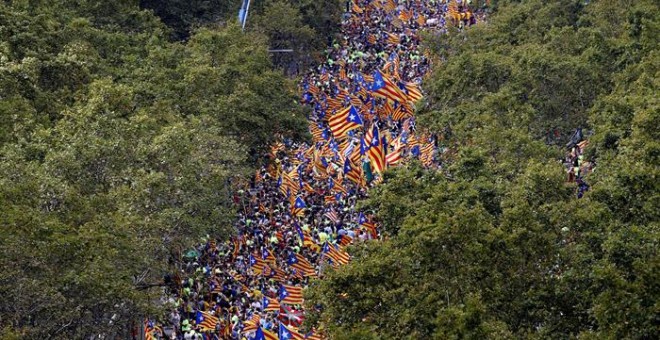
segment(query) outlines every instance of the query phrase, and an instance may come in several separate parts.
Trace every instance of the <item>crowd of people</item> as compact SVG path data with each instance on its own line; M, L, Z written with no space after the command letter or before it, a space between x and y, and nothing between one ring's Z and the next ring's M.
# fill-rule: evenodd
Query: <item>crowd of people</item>
M585 181L584 176L593 171L594 165L592 162L585 160L584 154L586 147L590 144L584 136L581 128L577 128L572 136L568 144L566 145L568 150L563 162L568 175L567 181L570 183L575 183L577 187L576 189L577 197L582 198L585 192L589 189L589 185Z
M419 51L420 30L424 29L444 33L448 24L463 27L474 24L479 19L467 2L431 0L358 0L347 3L347 13L343 16L341 38L329 47L326 61L308 73L301 82L302 103L312 108L308 120L313 139L311 144L283 140L273 145L268 155L268 165L259 170L246 188L237 192L233 199L240 208L235 224L237 236L226 242L207 240L187 256L184 269L172 278L175 288L164 297L164 305L172 307L169 316L158 320L147 319L143 327L146 339L318 339L323 337L323 330L309 327L306 333L299 329L305 318L302 292L311 280L321 279L328 268L344 265L351 260L346 248L351 244L381 238L371 212L357 210L356 203L367 195L368 188L379 183L385 170L415 158L428 167L438 167L438 139L434 134L418 131L413 113L416 104L422 97L419 85L431 66L430 58Z

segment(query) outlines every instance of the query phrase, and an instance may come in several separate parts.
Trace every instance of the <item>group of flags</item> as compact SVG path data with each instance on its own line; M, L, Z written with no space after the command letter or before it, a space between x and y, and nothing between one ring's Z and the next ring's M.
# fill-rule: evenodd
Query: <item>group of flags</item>
M250 270L242 275L234 270L229 274L242 285L243 291L248 291L247 284L251 275L273 279L279 285L276 296L260 296L262 309L253 312L243 324L242 333L251 335L250 339L321 339L317 333L302 334L298 328L304 317L300 307L304 302L303 288L295 279L317 278L324 264L335 266L346 265L352 260L346 248L353 242L353 237L344 234L333 240L322 241L299 224L318 201L309 198L314 195L321 195L324 207L321 215L335 225L345 224L346 215L341 213L342 206L354 188L365 189L376 173L379 180L387 169L401 164L408 158L418 158L424 165L431 165L434 160L435 142L429 134L416 135L414 131L414 106L424 97L417 82L407 81L400 76L404 69L398 53L394 51L387 58L383 66L367 72L358 71L357 67L340 60L338 72L333 73L324 66L320 71L316 82L308 80L303 86L303 102L314 107L309 126L314 144L288 149L283 142L275 142L270 149L271 159L278 160L269 165L268 174L277 181L277 189L289 205L284 207L291 217L291 225L302 246L302 251L288 252L283 260L276 257L272 248L264 247L249 252L248 260ZM387 11L398 29L390 32L371 33L366 37L369 44L381 43L390 48L410 42L408 31L401 29L404 23L423 24L426 18L410 9L401 9L395 0L374 0L361 7L357 1L352 2L352 12L359 17L373 10ZM203 330L214 330L223 325L222 321L210 311L198 311L195 316L196 324ZM356 225L372 238L378 238L377 226L370 216L359 211ZM277 332L264 328L264 313L277 313ZM245 240L239 236L232 239L232 259L236 259L244 248ZM274 207L271 202L259 202L259 212L272 215ZM312 263L305 253L318 253L318 263ZM279 161L284 153L292 160L284 167ZM154 328L145 322L145 335L153 334ZM256 183L264 180L262 173L257 171L254 178ZM221 294L222 289L219 285L213 287L213 293ZM283 241L285 236L277 232L278 241Z
M296 328L285 324L280 321L277 333L267 330L261 327L258 327L255 332L253 337L250 339L255 340L319 340L323 339L319 335L313 332L304 335Z

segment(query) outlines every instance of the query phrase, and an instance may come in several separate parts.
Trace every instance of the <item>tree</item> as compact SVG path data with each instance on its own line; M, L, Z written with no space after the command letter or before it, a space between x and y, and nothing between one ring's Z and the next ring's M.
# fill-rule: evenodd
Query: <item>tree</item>
M303 112L297 104L294 83L274 69L266 51L266 37L255 32L241 35L237 25L201 29L186 43L169 43L165 28L150 12L141 10L134 2L32 2L0 3L0 19L4 26L0 73L3 119L0 125L0 221L4 229L0 236L0 264L5 269L0 275L0 337L72 339L98 335L129 339L131 326L145 315L157 315L162 311L155 303L161 291L144 288L164 285L163 276L173 270L180 252L208 235L223 241L231 235L234 208L231 193L253 172L257 157L277 135L292 138L303 136Z

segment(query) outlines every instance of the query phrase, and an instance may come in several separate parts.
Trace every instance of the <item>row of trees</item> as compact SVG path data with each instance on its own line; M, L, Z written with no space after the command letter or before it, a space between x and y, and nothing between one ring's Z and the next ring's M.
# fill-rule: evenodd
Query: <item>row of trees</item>
M414 165L387 173L385 183L374 190L364 208L374 210L384 226L385 241L354 247L352 263L317 283L309 294L313 320L319 320L335 339L508 338L655 338L658 333L658 299L660 295L660 235L659 146L660 106L657 95L660 85L660 56L657 49L660 32L660 9L655 1L532 1L501 1L488 22L466 31L424 39L437 59L433 75L423 84L429 95L419 115L420 124L442 132L443 170L433 171ZM569 133L578 126L593 131L587 156L597 166L587 179L592 189L578 201L573 183L567 183L561 160ZM545 138L549 131L559 131L559 144Z
M231 202L231 186L251 174L259 156L278 135L302 139L306 134L303 108L297 104L296 84L274 68L268 53L269 37L255 30L243 33L234 22L195 29L184 43L171 40L174 29L163 24L151 11L140 8L137 1L32 0L0 2L0 216L0 297L0 337L73 339L103 333L129 338L130 324L146 313L158 313L153 304L159 291L137 289L161 281L164 274L170 272L178 251L196 243L206 234L221 238L230 236L234 209ZM203 15L193 11L193 17L203 22L216 14Z

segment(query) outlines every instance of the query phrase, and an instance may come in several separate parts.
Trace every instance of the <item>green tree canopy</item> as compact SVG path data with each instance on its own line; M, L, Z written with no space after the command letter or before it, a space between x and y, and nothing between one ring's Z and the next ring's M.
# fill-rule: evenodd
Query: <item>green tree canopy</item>
M131 324L147 313L158 314L153 305L159 291L140 288L160 283L181 251L208 234L221 239L231 236L233 219L232 192L251 173L258 157L277 136L304 138L304 115L296 100L295 83L273 68L267 49L267 37L257 32L242 33L235 24L198 29L186 43L169 42L168 29L151 12L140 9L135 1L15 1L0 3L0 85L0 222L3 228L0 243L0 337L11 334L30 339L77 339L99 334L128 339Z

